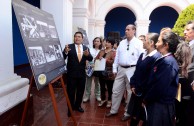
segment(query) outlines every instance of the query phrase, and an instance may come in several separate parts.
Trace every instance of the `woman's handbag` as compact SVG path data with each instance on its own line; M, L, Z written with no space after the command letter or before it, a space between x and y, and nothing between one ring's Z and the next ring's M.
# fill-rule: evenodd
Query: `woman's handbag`
M92 70L94 70L91 64L88 64L86 70L86 75L89 77L91 77L94 71Z

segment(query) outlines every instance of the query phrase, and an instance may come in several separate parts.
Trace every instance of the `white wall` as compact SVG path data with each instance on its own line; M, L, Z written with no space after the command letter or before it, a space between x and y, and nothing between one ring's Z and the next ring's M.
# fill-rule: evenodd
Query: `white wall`
M13 52L12 23L12 15L11 0L1 0L1 3L4 3L2 4L0 4L0 35L1 35L0 40L0 115L16 105L22 101L27 97L27 92L29 87L28 82L29 84L29 80L25 78L22 78L16 74L14 74Z
M12 17L11 4L11 0L3 0L4 4L0 4L0 9L1 7L0 14L0 36L1 34L0 41L0 86L3 81L4 81L8 79L12 76L13 76L13 51L12 34Z
M66 44L72 43L72 27L73 29L72 20L72 2L73 4L74 0L41 0L41 9L46 11L50 13L54 16L54 18L58 33L62 48L62 49L64 48Z

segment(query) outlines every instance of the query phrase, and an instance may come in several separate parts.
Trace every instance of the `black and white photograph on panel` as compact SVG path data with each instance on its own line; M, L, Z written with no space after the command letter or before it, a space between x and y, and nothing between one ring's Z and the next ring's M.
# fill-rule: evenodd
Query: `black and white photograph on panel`
M46 22L40 21L37 20L36 22L38 26L39 33L41 38L49 38L47 39L51 38L51 37L48 24Z
M33 66L36 66L46 63L46 61L43 51L42 47L28 47L29 56Z
M57 32L55 26L49 25L49 29L51 37L52 38L58 38Z
M44 51L47 62L51 62L56 60L55 50L54 49L53 45L45 45L44 47L45 53Z
M24 36L30 38L39 38L39 35L37 26L35 22L35 19L32 17L26 15L22 15L21 13L20 17L21 21L21 25Z
M42 88L48 84L57 77L61 75L66 72L66 65L63 56L61 48L61 46L53 16L49 13L31 5L21 0L12 0L12 3L14 11L18 24L20 31L28 57L32 71L37 87L38 90L42 89Z
M62 57L62 52L60 48L60 45L53 45L55 53L57 59L61 59Z

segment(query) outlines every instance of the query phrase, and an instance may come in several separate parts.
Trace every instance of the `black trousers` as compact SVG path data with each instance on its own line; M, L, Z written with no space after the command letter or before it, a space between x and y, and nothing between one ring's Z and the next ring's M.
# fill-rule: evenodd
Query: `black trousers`
M83 97L85 87L86 77L77 78L73 77L69 77L68 75L67 82L67 91L71 105L71 106L74 110L76 108L81 107L81 105Z
M141 97L136 96L133 92L130 99L130 100L128 104L127 112L131 117L135 117L137 121L138 120L142 120L145 121L146 120L145 117L146 119L144 110L143 108L142 105L143 98Z
M110 101L112 98L112 91L114 80L106 80L103 78L99 77L100 88L101 92L101 98L102 100L106 100L106 90L105 86L107 86L108 94L108 100Z
M176 104L177 110L177 115L179 120L177 126L194 126L194 92L191 87L191 85L190 85L192 81L187 80L189 79L183 78L181 78L180 76L179 81L181 84L181 96L182 98L180 103ZM185 98L187 97L191 97L189 99Z

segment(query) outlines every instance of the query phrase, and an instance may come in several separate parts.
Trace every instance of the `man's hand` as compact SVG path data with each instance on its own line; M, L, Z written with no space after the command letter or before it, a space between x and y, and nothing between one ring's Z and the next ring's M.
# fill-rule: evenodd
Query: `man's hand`
M136 88L131 88L132 94L133 92L136 96L135 89Z
M194 80L191 84L192 89L194 92Z
M66 45L64 50L65 52L66 53L67 53L71 50L68 45Z
M93 69L95 65L93 64L91 64L91 65Z
M84 56L88 56L89 54L88 47L83 53Z

